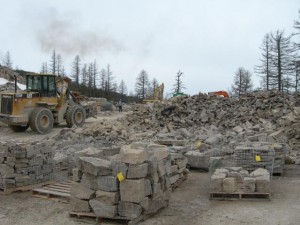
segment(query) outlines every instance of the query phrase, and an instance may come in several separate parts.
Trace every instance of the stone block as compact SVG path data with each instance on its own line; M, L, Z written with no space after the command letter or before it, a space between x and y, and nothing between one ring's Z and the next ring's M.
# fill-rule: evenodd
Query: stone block
M159 210L168 206L168 201L164 199L160 198L161 199L155 199L150 201L149 204L150 202L148 210L145 211L146 216L147 215L150 215L155 213Z
M197 151L188 151L185 155L188 161L188 165L193 168L204 169L204 170L208 170L209 166L209 160L210 156L203 153L201 153Z
M172 162L173 161L177 159L183 159L184 157L185 156L181 153L170 153L171 157Z
M149 144L147 151L148 149L149 154L153 155L158 161L162 160L168 157L170 153L166 146L165 145L151 144L150 146Z
M230 178L235 178L237 183L242 183L243 182L243 178L241 174L238 172L228 172L227 177Z
M118 182L116 177L112 176L98 176L96 179L97 184L98 188L98 190L106 191L110 192L114 192L119 190L119 187Z
M162 160L160 161L159 161L157 165L158 165L158 170L157 170L158 172L158 176L161 177L165 175L166 173L166 169L164 163L164 161Z
M145 179L145 189L144 193L145 191L145 196L148 196L152 194L152 190L151 181L147 179Z
M80 183L74 182L71 185L71 194L79 199L85 200L89 200L94 197L95 191L91 189L87 188L83 186Z
M234 178L225 178L223 181L223 192L228 193L234 193L236 189L236 179Z
M3 181L3 187L7 189L8 188L12 188L16 187L16 183L15 179L10 179L4 178Z
M97 191L96 192L96 199L105 203L112 205L117 204L119 200L120 194L119 196L119 192L108 192L99 190Z
M147 176L148 172L148 165L147 163L143 163L143 164L136 165L132 164L129 165L127 174L127 178L143 178Z
M112 174L111 163L110 161L102 159L89 157L80 157L80 163L82 167L82 170L83 172L91 174L95 176L99 175L101 176L110 175Z
M210 190L212 192L222 192L223 190L223 181L226 177L226 174L224 173L219 173L215 172L211 177Z
M75 182L79 182L81 180L82 176L82 172L77 168L73 168L72 171L72 180Z
M248 193L252 193L255 192L255 188L256 182L255 178L247 177L246 176L243 180L244 190L244 192Z
M96 179L96 177L87 173L84 173L81 180L80 184L85 187L93 190L98 190L98 185Z
M148 210L149 208L150 203L150 199L147 197L145 197L140 203L140 205L144 210Z
M94 212L98 217L105 218L114 218L117 214L117 205L112 205L108 204L96 199L93 199L89 201L89 203Z
M165 163L166 174L169 175L171 174L171 167L172 165L171 160L166 160Z
M121 182L120 183L120 189L121 201L125 201L130 202L139 203L143 200L146 195L145 194L145 179L133 180L129 180L127 179Z
M177 174L175 175L170 177L170 183L173 184L179 179L179 175Z
M127 176L128 166L124 163L122 163L118 161L112 161L112 174L113 176L117 176L118 173L122 172L122 173L125 178Z
M71 211L76 212L91 212L91 209L88 201L82 200L79 199L74 197L75 196L71 196L70 201L70 207Z
M4 164L0 164L0 175L2 175L2 177L8 177L14 174L14 168L8 165Z
M270 193L270 175L262 175L264 176L255 177L256 182L255 191L261 193Z
M258 177L263 176L267 175L265 176L270 176L270 174L268 170L261 168L259 168L257 169L251 173L250 172L250 177Z
M171 167L170 174L174 174L178 173L178 166L176 165L172 165Z
M188 160L187 162L187 158L183 158L185 159L179 159L175 160L175 164L179 166L177 167L180 168L186 167Z
M138 204L133 203L129 202L120 201L118 204L118 214L122 217L124 217L130 219L135 219L139 217L141 215L142 211L142 207Z
M142 149L138 149L130 148L130 146L128 146L124 145L123 147L122 145L120 152L121 162L125 163L134 164L140 164L144 163L147 159L148 157L148 153L146 150Z

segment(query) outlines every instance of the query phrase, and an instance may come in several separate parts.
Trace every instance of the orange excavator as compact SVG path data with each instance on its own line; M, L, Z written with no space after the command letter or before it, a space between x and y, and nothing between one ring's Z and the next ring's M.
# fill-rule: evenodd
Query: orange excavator
M220 96L225 98L229 98L229 96L228 92L224 91L218 91L214 92L208 92L208 95L211 96Z

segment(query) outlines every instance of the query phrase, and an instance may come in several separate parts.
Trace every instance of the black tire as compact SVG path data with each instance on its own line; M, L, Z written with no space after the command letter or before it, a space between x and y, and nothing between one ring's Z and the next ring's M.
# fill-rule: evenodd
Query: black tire
M32 130L37 132L40 134L45 134L49 132L52 129L54 121L52 112L49 109L40 107L34 110L31 115L30 118L29 124Z
M27 130L29 126L28 123L26 126L16 125L9 125L10 128L15 132L23 132Z
M78 127L82 127L85 122L86 116L86 112L84 108L82 106L78 105L73 105L67 109L66 115L66 119L67 127L71 128L72 127L75 125Z

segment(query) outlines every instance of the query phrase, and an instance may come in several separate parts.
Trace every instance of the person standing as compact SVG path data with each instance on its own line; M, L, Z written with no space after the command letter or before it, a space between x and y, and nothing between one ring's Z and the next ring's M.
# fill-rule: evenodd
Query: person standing
M120 99L118 103L119 111L120 112L122 112L122 100Z

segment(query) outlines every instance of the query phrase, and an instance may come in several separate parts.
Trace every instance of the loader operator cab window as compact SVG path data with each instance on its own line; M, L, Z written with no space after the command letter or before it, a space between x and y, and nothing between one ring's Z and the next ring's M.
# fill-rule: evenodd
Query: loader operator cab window
M46 75L39 76L37 75L27 76L27 91L34 91L39 92L40 96L45 97L51 97L56 96L56 90L55 81L55 77L53 76L44 76Z

